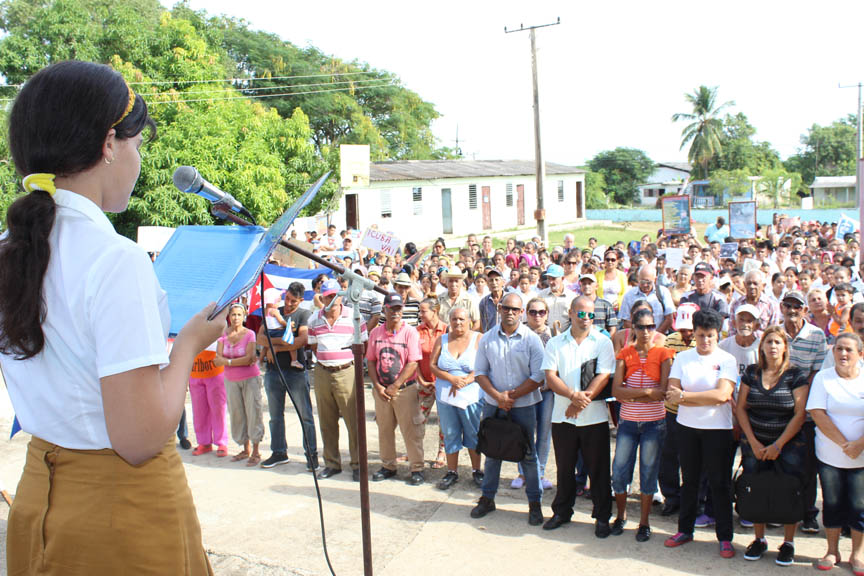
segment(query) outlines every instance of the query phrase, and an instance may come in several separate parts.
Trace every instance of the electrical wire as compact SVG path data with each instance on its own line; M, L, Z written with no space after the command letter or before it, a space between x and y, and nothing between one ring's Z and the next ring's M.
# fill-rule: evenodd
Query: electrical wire
M361 89L376 88L391 86L396 85L388 82L377 85L371 85L356 87L352 87L320 90L301 92L289 92L273 94L247 96L243 95L232 97L220 97L161 101L157 100L148 101L148 106L160 104L171 104L195 102L206 102L232 100L239 100L269 98L278 97L317 94L332 92L356 91Z
M263 80L279 80L303 78L311 78L354 75L367 74L375 74L380 73L375 71L358 71L356 72L328 73L305 75L281 76L247 77L217 79L199 80L163 80L143 81L129 82L130 85L174 84L172 83L185 84L218 83L239 82ZM0 88L12 87L19 88L23 86L24 83L2 85Z
M143 95L149 98L162 95L183 96L191 94L212 94L214 91L231 88L244 93L297 87L301 88L310 87L330 86L350 84L360 84L372 82L390 81L382 78L373 78L369 79L351 80L332 82L305 83L289 84L281 84L274 86L270 86L250 88L246 88L235 86L216 87L204 90L173 91L144 93Z
M268 345L273 359L273 364L278 371L280 380L300 420L304 451L307 460L307 464L312 468L310 444L300 414L297 403L291 392L286 380L271 338L270 333L265 324L264 331L267 336ZM331 575L336 576L328 553L324 520L323 509L323 504L317 474L313 468L312 473L318 504L319 518L323 550L326 562ZM263 314L264 274L263 267L260 276L260 292L262 296L262 317ZM285 329L291 329L290 325Z

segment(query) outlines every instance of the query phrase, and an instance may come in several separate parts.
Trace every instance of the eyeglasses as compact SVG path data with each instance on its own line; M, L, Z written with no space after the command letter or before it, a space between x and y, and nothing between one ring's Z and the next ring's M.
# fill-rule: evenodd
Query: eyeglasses
M543 309L537 309L533 310L528 310L528 314L532 316L545 316L547 313L547 311Z
M514 314L519 313L523 310L522 309L518 307L514 307L501 305L499 309L503 312L507 312L512 313Z
M656 324L651 323L653 324L634 325L634 328L637 330L653 331L656 327Z
M588 318L593 320L595 317L595 313L593 312L578 311L577 314L577 318L582 319Z
M564 264L567 265L575 265L579 263L579 261L565 261Z
M607 262L617 262L617 259L615 258L605 258L604 261Z

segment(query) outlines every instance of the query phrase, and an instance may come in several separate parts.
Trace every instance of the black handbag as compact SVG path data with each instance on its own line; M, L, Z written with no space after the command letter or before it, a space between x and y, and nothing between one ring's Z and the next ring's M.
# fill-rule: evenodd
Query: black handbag
M503 416L499 416L500 409L496 408L495 414L482 420L479 425L477 447L477 451L491 458L512 462L518 462L523 461L529 450L531 440L526 430L518 423L513 420L509 412L504 412Z
M580 370L580 386L582 391L586 390L596 375L597 365L597 359L595 358L582 363ZM605 386L593 400L605 400L612 397L611 391L612 387L612 378L610 377Z
M740 517L755 523L793 524L804 519L807 511L807 503L804 493L804 482L798 477L784 472L776 460L772 468L753 473L742 473L737 476L734 482L735 508Z

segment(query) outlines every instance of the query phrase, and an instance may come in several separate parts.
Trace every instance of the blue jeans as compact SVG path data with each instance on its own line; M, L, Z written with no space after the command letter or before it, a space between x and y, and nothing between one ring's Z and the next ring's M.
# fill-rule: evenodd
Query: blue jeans
M541 392L542 397L541 402L534 405L536 413L537 425L535 448L537 453L537 457L540 477L545 477L545 469L551 447L551 422L552 410L554 406L554 392L549 390ZM520 475L524 475L521 462L518 465Z
M840 528L846 525L859 532L864 532L864 468L837 468L818 460L818 469L823 499L823 523L826 528Z
M522 462L524 470L526 485L526 494L529 502L540 502L543 492L539 479L539 472L537 462L537 454L534 440L537 426L535 405L523 407L513 407L509 413L512 419L523 427L527 431L529 439L528 452ZM494 500L499 484L500 478L501 460L491 458L487 456L485 460L482 493L484 497ZM498 405L492 405L483 400L482 419L494 416Z
M626 493L627 487L632 481L638 447L640 474L640 494L652 495L657 492L657 484L660 462L660 457L666 431L665 418L653 421L641 421L619 420L618 427L615 454L612 466L612 489L615 494L621 494Z
M442 402L437 402L440 427L444 438L444 448L446 454L458 453L463 446L470 450L475 450L477 445L477 437L483 404L482 399L464 409Z
M285 402L286 392L290 395L294 402L302 424L303 434L309 447L304 446L305 454L310 463L315 464L317 459L317 439L309 389L305 371L296 370L289 367L282 367L287 387L283 385L275 366L268 364L264 377L264 383L268 401L269 419L269 426L271 438L271 451L287 453L287 447L285 427Z

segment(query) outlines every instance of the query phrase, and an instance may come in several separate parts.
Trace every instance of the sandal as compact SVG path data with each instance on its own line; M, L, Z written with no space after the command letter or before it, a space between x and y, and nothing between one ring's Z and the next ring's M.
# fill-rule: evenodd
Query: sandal
M228 453L228 451L227 446L219 445L216 452L217 457L226 457Z
M245 450L244 450L232 457L231 461L236 462L247 459L249 456L249 452Z
M435 462L431 466L431 468L436 469L441 469L446 467L446 455L442 452L439 451L438 456Z
M261 456L259 455L253 455L251 456L250 456L246 464L247 467L251 467L256 466L261 462Z
M816 568L822 571L827 571L831 570L835 566L840 564L841 560L840 555L831 554L827 554L816 562ZM833 557L835 560L831 561Z
M850 562L853 574L856 576L864 576L864 563Z
M212 451L212 445L198 445L192 453L193 456L198 456Z

